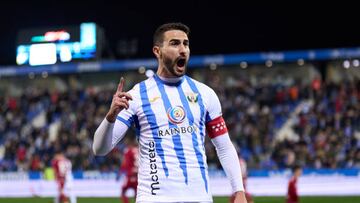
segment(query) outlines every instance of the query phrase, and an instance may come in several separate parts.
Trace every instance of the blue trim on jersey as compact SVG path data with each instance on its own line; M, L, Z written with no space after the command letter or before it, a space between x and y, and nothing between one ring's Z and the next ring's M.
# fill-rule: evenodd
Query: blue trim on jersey
M186 161L183 149L183 144L182 146L180 135L178 134L174 135L173 134L172 139L174 144L174 148L175 152L180 164L180 168L182 169L184 177L185 177L185 183L188 184L188 177L187 172ZM164 85L161 80L160 81L158 77L154 77L164 103L164 106L166 113L168 109L172 108L171 104L167 95L165 91ZM169 121L168 123L169 123L170 128L174 128L177 127L177 126Z
M140 136L140 126L137 115L134 115L133 118L135 126L135 132L138 139Z
M123 123L129 127L130 128L133 122L133 117L131 117L127 120L119 116L117 116L117 120L121 121Z
M201 94L200 93L194 82L190 77L186 76L185 77L192 91L198 94L198 103L200 107L200 118L199 128L200 134L202 138L202 146L204 147L205 138L203 129L206 122L204 120L205 109Z
M209 112L206 112L206 119L205 123L207 123L211 121L212 120L210 116Z
M154 79L157 81L159 81L164 84L171 86L177 86L181 84L184 80L184 76L182 77L180 81L173 83L162 80L156 73L154 76Z
M198 141L197 136L195 132L192 132L192 139L193 145L198 162L199 166L203 181L204 181L206 192L208 192L208 183L206 177L204 162L203 156L200 150ZM180 85L179 87L178 85L177 89L179 93L180 97L182 103L185 108L188 119L191 126L194 124L194 117L191 111L189 104L183 91Z
M154 112L152 111L150 102L148 97L146 88L145 81L140 83L140 94L142 102L142 107L143 111L147 118L149 124L152 131L152 133L156 146L156 152L161 159L164 172L167 178L169 176L169 172L165 162L164 151L161 145L161 139L157 135L156 129L158 129Z

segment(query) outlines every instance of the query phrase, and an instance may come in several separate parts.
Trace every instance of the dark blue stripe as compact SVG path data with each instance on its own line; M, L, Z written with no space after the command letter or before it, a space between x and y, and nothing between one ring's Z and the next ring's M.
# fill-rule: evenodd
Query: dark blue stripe
M164 172L167 178L169 176L169 172L165 162L164 151L161 145L161 138L158 138L157 135L157 131L158 127L156 121L155 115L151 108L151 105L148 98L145 82L141 82L140 85L140 94L142 102L142 107L143 111L147 118L149 124L152 131L152 133L156 146L156 151L158 155L161 159Z
M175 151L180 164L180 168L182 169L184 177L185 177L185 183L188 184L188 178L186 165L186 161L183 149L183 144L182 146L180 135L178 134L174 135L173 134L172 138L174 145L174 149ZM168 111L168 109L172 108L171 104L167 95L165 91L164 84L160 81L158 77L154 77L160 92L162 99L164 103L164 107L166 112ZM172 128L176 128L177 126L169 121L169 127Z
M204 181L206 191L208 192L208 185L206 177L205 168L204 163L203 156L199 148L199 145L196 133L194 132L192 132L192 139L193 145L198 162L199 166L203 181ZM183 91L180 85L177 87L180 97L182 103L185 108L186 112L189 122L190 126L193 126L194 122L194 117L191 111L189 104Z
M186 79L192 91L198 94L198 103L200 107L200 118L199 128L200 134L202 138L202 146L204 146L204 133L203 129L205 124L205 109L201 94L200 93L194 82L193 83L192 79L187 76L185 76Z
M140 136L140 126L137 115L135 115L133 116L134 120L133 118L135 126L135 132L138 139Z
M205 123L210 122L212 120L209 114L209 112L206 112L206 118Z
M133 122L133 118L131 117L127 120L126 120L123 118L119 116L117 116L117 120L121 121L122 122L128 126L130 128Z

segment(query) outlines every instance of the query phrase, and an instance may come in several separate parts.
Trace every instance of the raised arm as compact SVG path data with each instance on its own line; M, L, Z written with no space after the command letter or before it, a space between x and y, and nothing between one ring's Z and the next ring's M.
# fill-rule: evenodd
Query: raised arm
M123 92L123 88L125 81L123 77L121 77L116 93L113 96L112 102L109 110L106 116L106 118L110 123L114 123L120 111L122 111L124 108L127 109L129 108L129 100L132 100L132 96L128 93L127 92Z
M99 126L95 132L94 136L94 140L92 148L95 155L105 155L111 151L114 147L124 136L126 132L130 126L123 122L117 120L118 115L121 111L125 109L129 109L129 100L132 100L132 96L128 93L123 91L124 82L124 78L121 78L118 86L117 90L113 96L112 102L109 110L106 116Z

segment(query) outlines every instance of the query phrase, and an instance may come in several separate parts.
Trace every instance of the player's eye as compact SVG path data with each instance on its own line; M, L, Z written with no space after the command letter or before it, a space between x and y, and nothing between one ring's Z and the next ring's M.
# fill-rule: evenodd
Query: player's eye
M179 45L180 43L180 41L176 40L172 40L174 41L170 41L170 45L175 46Z

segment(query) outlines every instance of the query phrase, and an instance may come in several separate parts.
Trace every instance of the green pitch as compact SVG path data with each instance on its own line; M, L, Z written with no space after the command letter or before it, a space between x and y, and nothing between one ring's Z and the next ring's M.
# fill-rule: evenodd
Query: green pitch
M300 200L301 203L340 203L338 202L345 203L351 203L360 202L360 196L350 196L328 197L317 196L315 197L301 197ZM0 198L0 203L53 203L53 198ZM120 203L120 200L116 198L78 198L78 203ZM285 203L284 197L254 197L255 203ZM228 203L228 198L222 197L214 197L214 203Z

